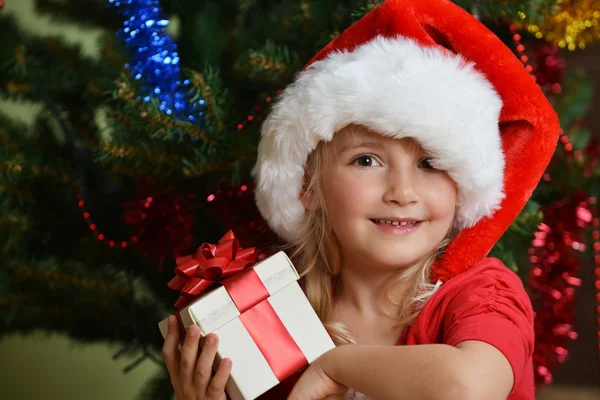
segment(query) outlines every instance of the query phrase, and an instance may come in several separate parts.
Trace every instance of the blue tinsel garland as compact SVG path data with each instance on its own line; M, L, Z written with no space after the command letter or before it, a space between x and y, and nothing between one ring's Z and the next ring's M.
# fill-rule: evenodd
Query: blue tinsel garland
M180 60L177 51L177 45L167 33L166 27L170 22L162 17L163 13L159 0L108 0L109 5L117 8L118 12L125 17L123 27L118 30L117 35L123 42L131 58L130 62L125 65L130 71L130 76L134 79L140 81L143 96L137 97L147 102L157 100L161 111L174 118L182 119L201 126L204 122L204 114L206 109L205 100L196 98L193 104L188 101L191 96L188 87L190 82L181 78Z

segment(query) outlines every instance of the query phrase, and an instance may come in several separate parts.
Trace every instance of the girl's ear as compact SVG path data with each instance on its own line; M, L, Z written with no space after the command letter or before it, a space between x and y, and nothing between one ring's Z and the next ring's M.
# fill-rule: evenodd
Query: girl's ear
M304 207L304 208L309 210L314 211L320 208L314 192L310 190L303 189L300 194L300 199Z

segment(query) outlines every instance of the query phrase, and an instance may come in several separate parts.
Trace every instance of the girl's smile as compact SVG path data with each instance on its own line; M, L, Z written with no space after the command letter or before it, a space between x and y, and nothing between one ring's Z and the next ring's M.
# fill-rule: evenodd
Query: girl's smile
M410 234L416 231L421 225L422 221L408 219L402 218L404 219L383 218L385 219L373 219L371 220L379 230L386 233L399 235Z

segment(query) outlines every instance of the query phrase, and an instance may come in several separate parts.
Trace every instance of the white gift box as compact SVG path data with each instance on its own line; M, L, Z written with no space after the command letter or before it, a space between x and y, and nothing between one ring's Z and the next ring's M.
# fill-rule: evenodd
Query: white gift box
M226 386L226 391L232 400L252 400L279 384L279 380L242 321L240 312L225 287L219 286L180 310L181 321L186 329L193 323L201 329L201 339L213 331L219 338L218 352L213 369L217 367L221 359L229 357L232 361L232 371ZM280 252L252 266L270 296L264 301L268 301L309 364L321 355L335 346L298 283L299 276L292 263L284 252ZM166 338L167 318L158 323L162 334Z

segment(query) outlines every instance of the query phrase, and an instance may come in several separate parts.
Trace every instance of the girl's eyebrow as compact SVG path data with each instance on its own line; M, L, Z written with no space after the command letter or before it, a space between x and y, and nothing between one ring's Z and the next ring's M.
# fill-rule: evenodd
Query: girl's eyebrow
M338 152L340 154L346 151L358 148L365 148L382 149L386 146L380 141L373 141L365 140L363 141L357 142L353 142L341 147Z

